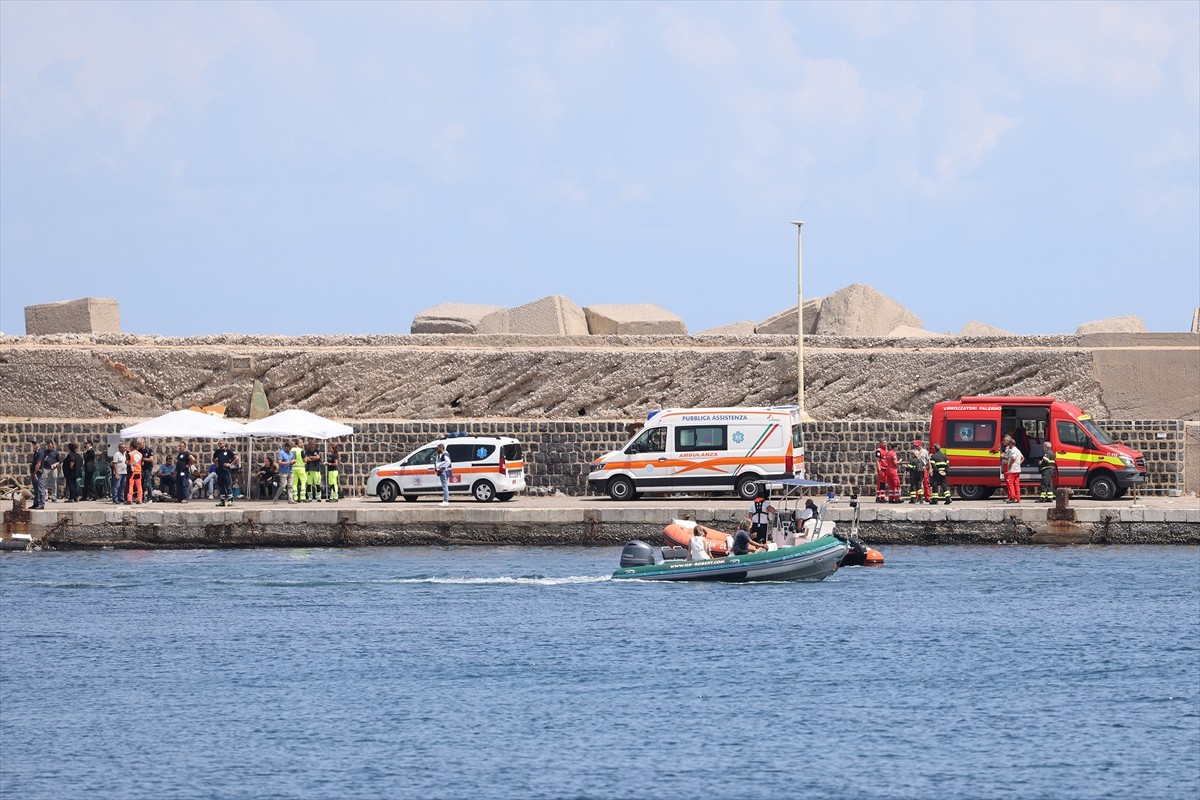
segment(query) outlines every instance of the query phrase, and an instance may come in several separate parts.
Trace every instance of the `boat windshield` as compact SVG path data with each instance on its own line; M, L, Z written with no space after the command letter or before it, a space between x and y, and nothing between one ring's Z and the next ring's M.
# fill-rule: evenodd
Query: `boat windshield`
M1097 443L1103 445L1111 445L1115 442L1109 437L1105 431L1095 424L1092 419L1078 419L1079 424L1084 427Z

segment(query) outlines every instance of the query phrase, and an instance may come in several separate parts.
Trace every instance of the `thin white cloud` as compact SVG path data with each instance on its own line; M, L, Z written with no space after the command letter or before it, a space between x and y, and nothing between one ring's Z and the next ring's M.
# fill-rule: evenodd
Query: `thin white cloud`
M1158 88L1164 80L1164 66L1177 44L1172 22L1178 7L1187 4L1135 3L1061 3L998 3L987 8L998 24L998 28L1028 74L1036 79L1095 84L1110 90L1144 92Z
M718 22L698 19L675 8L667 8L660 11L663 23L663 39L669 53L687 64L705 67L726 67L738 62L738 49Z

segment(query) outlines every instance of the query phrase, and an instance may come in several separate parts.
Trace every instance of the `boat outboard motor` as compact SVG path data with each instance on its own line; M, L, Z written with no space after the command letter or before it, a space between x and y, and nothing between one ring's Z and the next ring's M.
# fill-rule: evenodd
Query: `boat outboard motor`
M620 561L620 567L632 567L652 565L655 563L653 548L645 542L637 540L627 542L622 551Z

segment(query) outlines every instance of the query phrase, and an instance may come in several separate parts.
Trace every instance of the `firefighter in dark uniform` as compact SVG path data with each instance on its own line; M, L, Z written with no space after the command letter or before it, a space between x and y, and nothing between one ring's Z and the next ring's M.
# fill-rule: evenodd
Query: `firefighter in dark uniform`
M943 452L938 444L934 444L929 464L932 489L930 504L936 505L939 498L943 499L947 505L951 503L951 494L948 484L948 472L949 460L947 455Z
M1039 465L1041 480L1037 502L1052 502L1054 498L1054 478L1056 470L1056 459L1052 443L1048 439L1043 444L1044 453Z
M921 441L916 439L904 465L908 473L910 493L910 503L917 503L923 494L924 476L927 464L922 452Z

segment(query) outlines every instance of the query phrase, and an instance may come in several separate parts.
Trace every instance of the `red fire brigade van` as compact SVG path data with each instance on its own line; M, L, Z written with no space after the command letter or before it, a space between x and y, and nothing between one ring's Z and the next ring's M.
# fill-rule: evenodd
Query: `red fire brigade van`
M1000 442L1004 434L1013 435L1023 456L1021 486L1034 487L1040 482L1039 464L1046 446L1052 446L1056 455L1057 473L1055 486L1087 490L1093 498L1107 500L1122 497L1130 487L1144 482L1146 469L1143 454L1115 442L1079 407L1049 397L965 396L956 401L938 402L933 409L930 435L931 443L939 444L949 459L948 481L963 499L987 499L1002 483L1000 472Z

